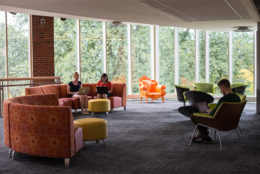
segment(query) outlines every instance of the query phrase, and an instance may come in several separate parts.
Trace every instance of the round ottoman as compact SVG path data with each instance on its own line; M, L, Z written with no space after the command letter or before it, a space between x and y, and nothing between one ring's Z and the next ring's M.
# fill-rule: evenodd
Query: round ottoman
M88 110L90 113L91 111L93 115L94 113L95 112L105 112L107 116L108 114L108 113L110 110L110 100L108 99L92 99L88 101Z
M74 120L74 126L83 128L82 129L83 135L83 140L86 141L93 141L104 140L107 136L107 121L103 119L97 118L84 118L86 119L82 119Z

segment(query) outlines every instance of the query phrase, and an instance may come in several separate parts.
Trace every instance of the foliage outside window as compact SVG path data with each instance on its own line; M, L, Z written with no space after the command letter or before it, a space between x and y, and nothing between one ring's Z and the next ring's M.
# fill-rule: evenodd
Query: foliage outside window
M73 73L77 71L77 53L76 48L77 46L76 41L77 37L76 24L76 20L71 19L61 20L59 19L61 18L55 18L54 21L54 41L55 63L55 74L56 76L60 76L63 83L67 83L73 79Z
M233 67L233 78L232 82L235 83L242 83L248 85L246 89L246 94L251 96L254 95L254 43L254 36L253 32L234 32L232 33L233 53L233 59L232 57L233 63L232 61Z
M122 25L116 26L111 23L107 23L107 72L110 80L115 83L119 82L126 83L127 83L128 73L127 69L128 65L127 48L127 27L126 25Z
M135 94L139 92L139 85L138 81L142 76L146 76L151 78L151 54L150 49L151 51L150 31L150 27L148 26L135 25L131 25L132 37L131 50L132 48L132 71L131 69L132 75L132 90L133 94Z
M179 78L180 82L179 83L184 86L191 86L192 84L195 80L195 35L194 31L195 30L178 28L179 46Z
M1 11L0 12L0 78L5 78L6 76L6 63L5 61L6 57L5 53L6 55L6 50L5 43L6 45L5 41L6 39L5 22L5 12Z
M205 73L205 63L206 63L205 59L206 61L205 56L205 33L206 32L202 31L197 32L199 33L199 37L198 35L199 41L199 81L204 82L206 81L205 76L206 78Z
M228 33L226 32L210 32L209 37L210 41L209 50L209 72L210 82L217 84L218 82L219 81L224 78L228 78Z
M162 84L166 85L167 88L166 89L167 94L174 93L174 28L172 27L159 27L159 73L159 83Z
M30 59L29 54L29 15L27 14L18 14L20 13L15 14L7 13L8 32L8 77L29 77L30 75L29 69L30 71L29 63ZM26 87L11 87L9 92L10 96L11 97L20 95L24 95L24 88ZM17 84L16 82L10 82L9 85L12 85ZM17 83L23 83L21 81Z
M80 21L81 36L81 79L83 83L97 83L98 80L100 80L100 77L103 72L103 43L102 34L103 36L102 29L102 22L90 21L88 21L84 20Z

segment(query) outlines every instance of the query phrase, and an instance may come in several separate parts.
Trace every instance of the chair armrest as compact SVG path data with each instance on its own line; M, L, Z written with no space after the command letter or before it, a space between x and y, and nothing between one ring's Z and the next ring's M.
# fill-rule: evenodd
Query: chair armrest
M211 110L212 110L218 105L215 103L209 103L208 105Z
M196 117L200 117L205 118L214 119L215 117L205 113L193 113L193 116Z
M167 93L163 90L167 88L166 87L165 85L158 85L155 87L155 91L160 93L164 94Z

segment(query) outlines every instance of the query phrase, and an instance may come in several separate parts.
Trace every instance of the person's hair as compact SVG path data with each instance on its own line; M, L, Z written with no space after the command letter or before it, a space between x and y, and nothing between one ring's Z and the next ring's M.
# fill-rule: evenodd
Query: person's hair
M230 88L230 83L228 79L223 79L218 82L218 86L225 86L226 88Z
M106 83L107 81L108 83L108 75L105 73L103 73L101 77L101 81L102 81L102 77L106 77L107 79Z
M74 72L73 76L78 75L79 77L79 73L78 72Z

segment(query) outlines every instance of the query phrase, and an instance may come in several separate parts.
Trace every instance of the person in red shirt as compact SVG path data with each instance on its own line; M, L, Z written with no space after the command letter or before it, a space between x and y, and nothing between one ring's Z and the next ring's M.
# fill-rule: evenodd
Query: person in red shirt
M108 75L105 73L103 73L101 77L101 79L102 80L98 81L97 86L100 87L108 87L108 94L103 93L103 94L98 93L97 96L97 98L106 98L110 97L113 91L111 90L113 90L113 86L112 84L108 79Z

